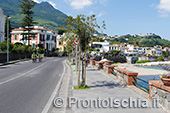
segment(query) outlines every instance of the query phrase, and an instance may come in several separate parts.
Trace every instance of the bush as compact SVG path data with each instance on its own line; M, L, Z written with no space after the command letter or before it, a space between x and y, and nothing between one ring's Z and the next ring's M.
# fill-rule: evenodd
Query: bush
M135 62L137 63L143 63L152 62L149 60L143 60L139 61L139 60Z
M170 56L168 58L170 61Z
M43 54L44 53L44 49L40 48L38 49L38 53Z
M26 47L21 45L20 44L17 48L17 52L20 53L24 53L26 49Z
M56 48L56 51L59 51L59 48Z
M165 56L161 55L157 58L157 61L164 61L164 57Z
M74 63L70 64L73 65L77 65Z
M34 50L35 49L31 46L30 45L27 49L27 52L32 53Z
M55 52L56 49L53 47L52 50L52 52Z

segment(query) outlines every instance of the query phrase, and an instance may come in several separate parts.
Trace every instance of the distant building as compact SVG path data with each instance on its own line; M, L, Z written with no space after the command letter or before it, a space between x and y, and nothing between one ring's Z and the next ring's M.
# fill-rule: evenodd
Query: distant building
M99 51L102 52L104 51L107 52L109 51L109 42L92 42L94 43L90 46L93 48L101 50Z
M4 41L5 39L4 34L5 36L5 19L6 17L3 13L3 11L1 7L0 10L0 42Z
M65 37L65 34L61 35L58 35L57 38L57 43L56 44L58 49L59 47L59 51L62 52L64 51L66 44L66 42L61 39Z
M34 29L30 32L36 34L31 36L30 45L35 48L39 47L38 46L38 44L40 44L46 49L51 51L53 49L51 48L56 48L56 43L57 39L56 39L58 34L57 33L57 32L51 30L47 30L40 26L34 26ZM25 45L28 45L28 40L23 40L23 35L20 35L24 32L25 32L23 28L18 28L20 29L13 29L11 33L12 34L11 41L11 42L15 44L16 43L21 43Z
M118 44L113 44L109 45L109 50L120 50L120 45Z

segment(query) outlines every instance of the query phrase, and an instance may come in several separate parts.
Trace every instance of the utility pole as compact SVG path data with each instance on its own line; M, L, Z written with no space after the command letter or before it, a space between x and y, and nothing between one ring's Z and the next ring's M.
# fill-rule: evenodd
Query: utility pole
M9 61L9 19L12 17L8 17L7 20L7 64Z

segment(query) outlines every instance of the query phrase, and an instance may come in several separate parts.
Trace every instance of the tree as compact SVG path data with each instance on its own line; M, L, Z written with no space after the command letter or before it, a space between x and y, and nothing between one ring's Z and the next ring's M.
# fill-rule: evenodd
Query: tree
M59 29L58 32L59 35L64 35L62 34L66 32L67 31L63 29Z
M68 34L69 34L67 38L68 39L71 32L73 35L73 36L78 38L79 40L80 45L79 46L79 62L78 67L79 67L78 71L79 69L78 76L78 88L80 85L80 52L84 53L84 56L87 56L86 55L86 53L89 47L88 46L91 41L92 35L93 33L97 33L97 30L96 32L95 28L99 28L101 27L97 24L96 20L95 15L94 15L87 17L84 15L79 15L75 18L74 18L70 16L68 18L64 19L65 24L66 22L65 26L67 29ZM81 85L85 87L86 85L86 64L85 57L83 58L85 59L82 59L82 62L84 67L82 67L82 80ZM103 23L102 28L105 29L105 23L103 20Z
M10 17L9 14L7 14L5 24L5 36L7 40L7 25L8 17ZM9 33L8 31L9 35L9 39L10 39L11 35L10 33L12 29L10 22L10 19L9 22ZM10 42L11 41L9 41L9 42Z
M158 55L157 61L164 61L164 55L160 55L159 57Z
M37 24L37 22L34 22L33 17L34 11L33 13L32 9L35 5L35 2L31 0L22 0L22 1L20 0L20 4L19 5L20 9L20 13L24 15L23 19L22 19L21 23L20 23L25 32L24 32L20 35L23 35L23 40L28 40L28 45L30 45L30 41L31 39L30 40L31 35L35 35L36 34L30 32L35 28L33 28L34 24Z

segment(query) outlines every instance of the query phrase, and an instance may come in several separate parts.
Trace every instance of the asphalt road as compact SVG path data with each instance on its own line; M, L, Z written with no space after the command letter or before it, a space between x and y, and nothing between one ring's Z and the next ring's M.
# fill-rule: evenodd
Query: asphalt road
M43 59L43 61L39 63L32 63L32 61L20 62L20 63L3 66L0 66L0 113L41 113L41 112L45 106L48 101L60 78L63 72L64 67L63 62L66 58L53 58L49 59Z

